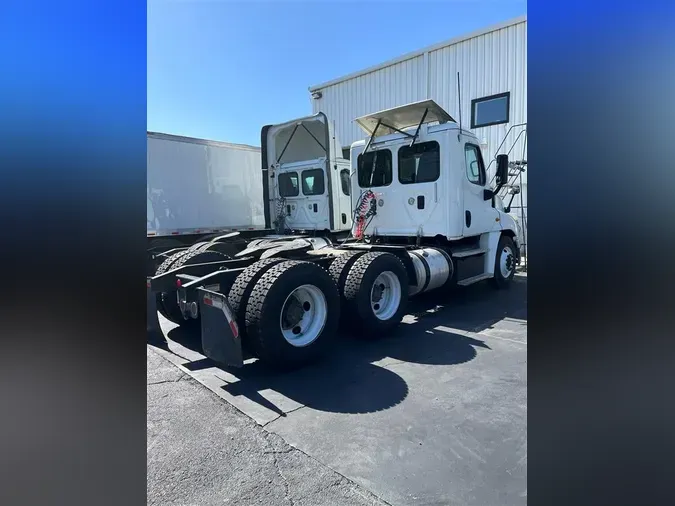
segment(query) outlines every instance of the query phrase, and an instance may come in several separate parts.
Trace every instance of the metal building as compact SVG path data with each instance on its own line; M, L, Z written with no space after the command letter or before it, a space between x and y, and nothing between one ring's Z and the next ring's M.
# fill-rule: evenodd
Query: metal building
M511 161L527 160L527 17L523 16L433 45L380 64L309 88L313 112L324 112L333 124L336 137L346 154L351 143L363 138L364 134L353 120L366 114L430 98L434 100L455 118L462 121L462 127L470 129L482 140L485 161L490 173L494 173L494 159L497 154L508 153ZM514 166L513 179L521 193L515 196L512 205L512 214L521 218L521 223L526 227L527 187L526 172L520 173ZM461 112L458 104L461 96Z

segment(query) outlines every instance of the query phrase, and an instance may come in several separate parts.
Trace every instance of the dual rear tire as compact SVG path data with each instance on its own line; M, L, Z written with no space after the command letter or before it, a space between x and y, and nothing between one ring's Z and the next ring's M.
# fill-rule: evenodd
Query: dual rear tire
M330 271L340 293L343 309L343 325L359 331L357 336L367 338L379 338L389 332L401 322L407 306L408 294L408 275L402 262L393 254L382 252L345 253L331 265Z
M228 297L230 304L240 322L240 331L244 347L263 362L280 369L293 369L310 363L325 355L335 340L340 314L340 299L336 286L329 274L318 265L310 262L278 259L268 259L254 263L237 277Z
M335 340L342 315L342 323L359 330L358 335L368 338L382 337L399 324L405 312L408 293L408 277L402 262L393 254L377 252L349 252L335 259L327 272L316 263L273 258L257 262L245 269L236 279L229 293L228 300L240 324L240 333L244 348L262 361L276 368L293 369L310 363L327 354Z
M219 251L209 249L210 243L209 242L198 243L185 250L179 252L166 259L158 268L155 275L160 275L171 270L176 269L184 265L210 262L229 259L229 256ZM184 319L179 306L176 291L171 292L163 292L157 294L157 307L160 314L170 321L177 324L189 326L199 324L199 318Z

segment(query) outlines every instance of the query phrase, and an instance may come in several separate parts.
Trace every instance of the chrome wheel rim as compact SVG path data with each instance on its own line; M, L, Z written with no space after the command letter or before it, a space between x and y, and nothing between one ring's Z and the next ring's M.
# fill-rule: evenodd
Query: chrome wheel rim
M515 269L515 256L510 246L505 246L500 253L500 272L503 278L508 278Z
M371 288L370 300L373 313L379 320L387 320L393 317L397 311L400 305L402 291L400 282L396 274L391 271L384 271L378 275Z
M317 286L306 284L293 290L285 300L280 317L280 326L283 337L291 346L300 347L309 345L319 337L327 321L327 303L324 294Z

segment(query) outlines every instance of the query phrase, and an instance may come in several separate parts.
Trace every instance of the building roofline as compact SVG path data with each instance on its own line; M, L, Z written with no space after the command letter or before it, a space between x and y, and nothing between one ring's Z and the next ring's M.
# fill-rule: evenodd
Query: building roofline
M403 55L385 62L329 81L309 87L310 93L367 74L425 54L429 52L449 46L495 31L519 24L527 21L527 14L499 23L450 39L435 44Z

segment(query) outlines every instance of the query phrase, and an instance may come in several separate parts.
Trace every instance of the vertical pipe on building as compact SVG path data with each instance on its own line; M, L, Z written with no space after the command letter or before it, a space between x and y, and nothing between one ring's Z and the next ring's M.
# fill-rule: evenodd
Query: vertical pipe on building
M424 85L425 99L431 98L430 85L430 73L429 66L430 68L429 57L429 52L425 51L423 55L423 64L424 70L423 74L424 82L423 80Z

